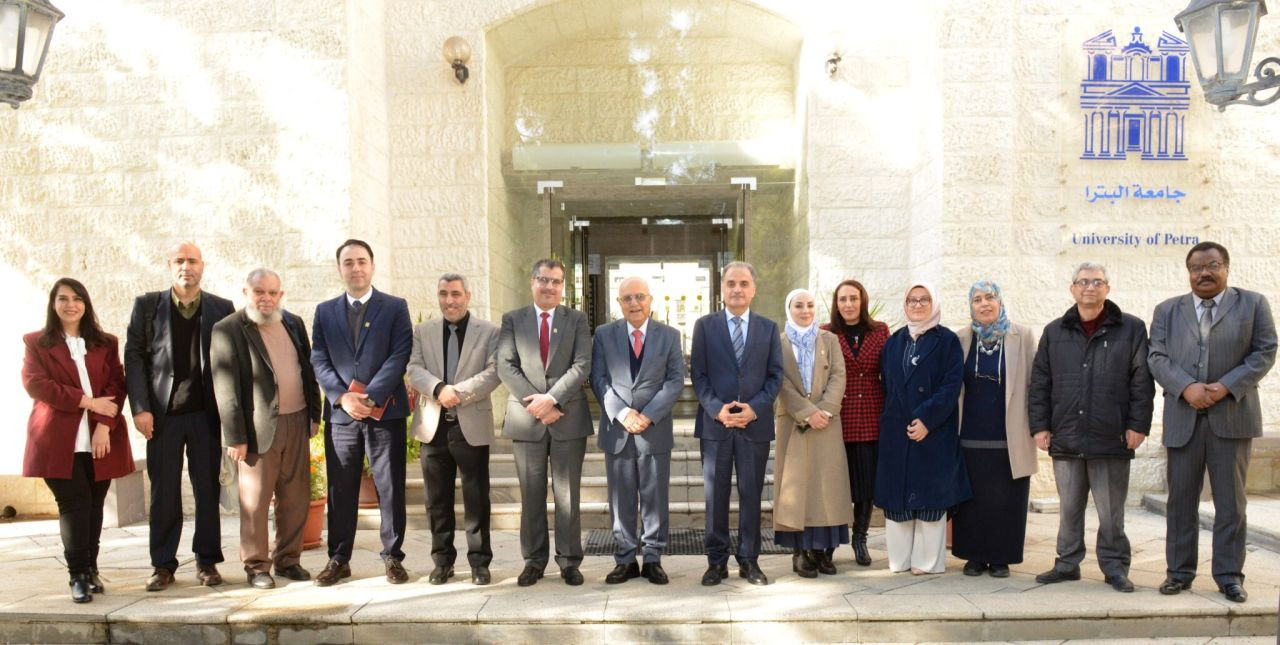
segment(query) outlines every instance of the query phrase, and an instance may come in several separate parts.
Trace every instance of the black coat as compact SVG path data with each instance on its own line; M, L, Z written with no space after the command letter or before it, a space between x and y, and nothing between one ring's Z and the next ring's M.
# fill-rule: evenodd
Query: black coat
M1047 325L1040 340L1033 367L1029 401L1029 412L1032 434L1048 429L1051 433L1050 456L1057 458L1132 458L1135 453L1126 446L1125 431L1130 429L1143 434L1149 434L1153 411L1154 383L1147 366L1148 344L1147 330L1142 320L1124 313L1110 300L1103 305L1105 318L1092 337L1086 337L1076 306Z

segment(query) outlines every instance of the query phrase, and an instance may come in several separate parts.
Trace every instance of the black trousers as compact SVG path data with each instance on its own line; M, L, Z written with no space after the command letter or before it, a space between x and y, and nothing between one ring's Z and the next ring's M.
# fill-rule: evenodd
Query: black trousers
M436 566L452 566L456 559L458 550L454 547L455 518L455 478L460 470L464 515L464 528L467 544L467 561L472 568L489 565L493 556L490 540L489 446L471 446L466 440L456 419L453 423L442 423L430 443L421 443L420 461L426 490L425 506L432 533L432 559Z
M380 536L383 547L380 555L402 561L405 555L401 548L404 540L406 525L405 492L406 460L406 427L405 418L379 421L355 421L346 424L330 423L325 431L326 470L328 478L328 522L329 558L341 562L349 562L356 534L360 480L364 459L367 455L378 496L381 520Z
M92 455L86 452L75 453L70 479L56 479L48 478L44 480L54 496L59 510L60 532L69 573L73 576L88 573L96 567L102 526L104 501L110 485L110 480L95 482Z
M192 541L192 550L198 565L212 565L223 561L220 530L219 485L221 442L220 430L203 411L172 416L155 414L155 431L146 448L151 497L150 520L150 549L152 566L174 571L178 568L177 552L183 526L181 483L184 452L195 505L195 526Z

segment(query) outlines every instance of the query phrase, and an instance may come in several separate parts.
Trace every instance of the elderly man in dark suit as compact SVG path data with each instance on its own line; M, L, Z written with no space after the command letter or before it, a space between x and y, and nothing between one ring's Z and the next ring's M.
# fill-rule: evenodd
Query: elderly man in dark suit
M144 294L136 299L127 332L124 357L128 395L136 430L147 439L147 470L151 488L150 527L150 550L153 573L146 585L147 591L162 591L172 584L178 564L176 555L182 531L181 475L185 453L195 504L195 526L192 545L200 585L211 586L223 583L215 564L223 561L218 503L220 459L219 423L209 359L211 332L214 325L235 310L231 302L200 288L205 265L199 247L186 241L170 249L166 261L173 282L169 289Z
M534 262L530 284L535 304L506 313L502 319L497 354L498 375L509 392L502 436L511 439L522 499L520 539L525 566L517 580L519 586L532 586L541 577L549 559L549 543L545 501L549 461L554 498L556 557L563 578L568 585L581 585L584 580L579 568L583 558L580 511L580 484L587 437L592 434L591 419L582 387L591 365L591 337L585 314L559 304L564 292L565 267L561 262L547 259Z
M284 295L279 274L261 267L249 273L244 290L247 307L215 324L212 334L211 349L212 373L226 452L238 465L241 556L250 585L261 590L276 586L269 569L292 580L308 580L311 574L299 565L309 498L309 439L318 429L321 412L319 389L310 362L310 346L302 319L280 308ZM268 511L274 494L276 537L273 551L268 550Z
M624 318L598 327L594 339L590 382L602 409L597 443L604 452L614 535L616 540L615 569L605 577L606 584L620 583L641 576L656 584L667 584L669 579L661 565L661 556L667 543L669 519L668 498L673 431L671 411L684 385L684 365L679 331L650 318L652 299L646 281L632 277L620 282L618 300ZM637 535L637 502L643 521L643 535ZM637 567L636 556L642 551L643 567Z
M379 494L381 553L388 583L404 584L409 577L402 565L405 530L406 418L410 412L404 378L412 346L412 325L406 300L373 289L374 264L372 248L362 240L351 239L342 243L336 252L339 272L345 284L345 293L316 307L311 360L324 395L325 447L328 482L328 523L329 561L315 579L316 586L329 586L351 575L349 564L356 533L359 483L366 455Z
M705 491L706 544L709 566L702 579L703 586L715 586L727 577L730 540L728 525L730 489L735 469L739 501L739 541L736 555L740 576L753 584L767 585L769 581L758 565L760 546L761 500L770 444L774 437L773 403L782 387L783 369L780 331L776 323L749 310L759 281L755 267L745 262L731 262L724 268L721 286L725 309L700 318L695 324L691 356L691 377L700 405L694 432L700 439Z
M1167 508L1167 578L1158 590L1170 596L1190 587L1197 570L1198 505L1206 469L1210 478L1214 508L1212 574L1220 592L1229 600L1243 603L1248 597L1243 585L1246 535L1245 488L1252 438L1263 435L1257 385L1275 363L1278 336L1267 299L1259 293L1227 286L1230 257L1226 248L1214 242L1203 242L1192 247L1185 259L1192 293L1168 299L1155 308L1151 329L1149 361L1151 373L1164 390L1163 441L1166 448L1169 492Z

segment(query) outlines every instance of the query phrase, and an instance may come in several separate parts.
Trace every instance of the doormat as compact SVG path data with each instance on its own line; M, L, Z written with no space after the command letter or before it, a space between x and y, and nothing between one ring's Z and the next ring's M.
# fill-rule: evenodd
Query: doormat
M662 555L706 555L705 529L669 529L668 544ZM616 543L611 529L590 529L584 546L585 556L612 556L616 551ZM772 529L761 529L761 554L790 554L792 549L777 546L773 541L774 533ZM730 555L736 552L738 541L738 530L730 530Z

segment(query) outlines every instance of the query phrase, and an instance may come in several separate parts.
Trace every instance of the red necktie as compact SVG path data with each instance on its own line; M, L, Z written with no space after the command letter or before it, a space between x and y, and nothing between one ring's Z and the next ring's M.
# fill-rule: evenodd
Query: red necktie
M640 358L643 346L642 338L643 336L642 331L636 330L631 333L634 339L633 346L633 352L636 358Z
M541 321L539 341L540 354L543 366L546 367L549 353L549 324L548 322L549 314L544 311L541 315Z

